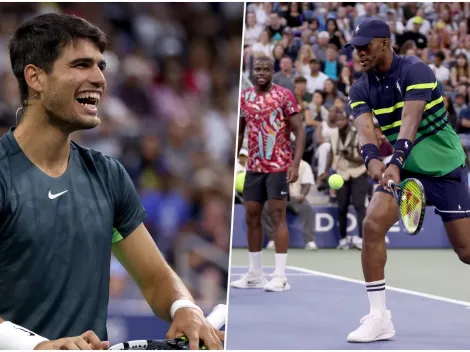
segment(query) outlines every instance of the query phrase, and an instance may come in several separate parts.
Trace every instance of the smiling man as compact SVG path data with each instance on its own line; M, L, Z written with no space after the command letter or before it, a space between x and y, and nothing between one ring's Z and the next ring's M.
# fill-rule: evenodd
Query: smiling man
M435 207L436 213L440 215L450 241L460 260L470 265L470 237L468 233L470 226L470 195L467 182L468 174L465 164L466 157L459 138L448 121L442 95L439 90L436 78L430 67L415 56L399 56L393 52L390 29L387 23L376 17L370 17L361 22L349 44L354 46L364 71L363 76L352 85L350 92L350 103L355 120L363 159L371 177L380 183L369 205L363 227L362 265L371 312L362 319L358 329L350 333L347 339L351 342L369 342L388 339L396 335L390 312L386 309L384 269L387 257L385 242L386 233L398 219L397 203L387 186L389 179L397 183L407 178L418 178L423 185L428 202ZM387 166L381 160L373 119L374 114L382 131L395 149L390 162Z
M17 29L10 43L11 66L18 81L24 111L20 124L0 138L0 349L104 349L108 347L106 325L109 290L110 260L112 251L134 278L155 314L172 323L167 337L187 335L193 350L198 348L200 339L211 349L222 349L221 334L210 326L182 282L166 263L142 222L146 215L132 182L119 162L96 151L85 148L71 141L70 134L75 131L97 127L100 122L97 105L106 88L103 72L105 65L103 54L106 44L104 32L82 19L69 15L47 14L29 20Z

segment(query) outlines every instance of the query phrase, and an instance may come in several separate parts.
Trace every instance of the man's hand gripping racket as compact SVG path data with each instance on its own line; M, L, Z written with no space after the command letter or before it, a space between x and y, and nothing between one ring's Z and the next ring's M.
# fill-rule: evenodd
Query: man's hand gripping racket
M387 185L391 190L397 202L398 208L398 217L405 231L410 235L415 235L419 233L424 219L426 207L426 200L424 188L422 184L418 179L408 178L396 185L390 178Z
M183 336L184 337L173 339L151 340L136 340L123 342L110 347L109 350L189 350L189 339ZM227 306L222 304L216 306L210 314L206 318L212 327L218 330L224 326L225 324L227 313ZM204 345L199 348L204 351L207 349Z

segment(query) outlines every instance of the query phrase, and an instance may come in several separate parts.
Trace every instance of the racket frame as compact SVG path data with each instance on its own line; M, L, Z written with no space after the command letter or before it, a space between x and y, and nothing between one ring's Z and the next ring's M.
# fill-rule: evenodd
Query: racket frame
M388 181L388 186L391 190L396 201L397 201L398 213L398 217L403 229L408 235L413 236L417 235L420 231L422 227L424 220L426 208L426 197L423 185L418 179L414 178L408 178L397 184L396 184L391 180ZM415 231L410 232L405 225L402 218L400 211L400 195L399 193L404 185L409 182L414 182L418 187L421 194L423 204L424 204L420 212L418 225Z

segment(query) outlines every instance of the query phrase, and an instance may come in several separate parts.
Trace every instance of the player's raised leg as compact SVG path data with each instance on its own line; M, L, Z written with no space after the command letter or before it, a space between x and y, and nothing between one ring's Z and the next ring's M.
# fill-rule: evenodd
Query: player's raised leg
M385 236L388 231L398 219L397 214L397 207L395 199L389 194L378 190L374 195L368 208L366 216L363 225L363 245L361 253L362 261L362 265L370 307L370 312L361 320L361 324L358 329L350 333L347 338L349 342L367 342L388 339L395 335L394 325L391 321L391 313L386 309L385 286L385 277L384 270L387 258ZM379 186L382 191L384 189Z
M289 235L286 217L288 191L289 187L287 181L287 176L285 172L269 173L267 184L268 198L268 209L273 225L275 240L275 246L276 250L275 257L275 269L272 280L267 283L264 287L265 291L278 292L286 291L290 289L285 272L285 268L287 260L287 255L289 244Z

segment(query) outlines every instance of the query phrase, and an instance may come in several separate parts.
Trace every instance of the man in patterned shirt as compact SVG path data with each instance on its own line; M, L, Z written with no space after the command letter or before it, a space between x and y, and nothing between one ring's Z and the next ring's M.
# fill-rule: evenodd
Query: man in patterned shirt
M249 271L239 280L232 282L232 286L236 288L263 288L267 291L275 291L280 292L290 289L285 273L285 267L289 242L289 237L286 220L286 210L289 190L288 183L296 182L299 172L299 167L304 150L305 136L302 120L294 95L287 89L272 83L274 68L272 59L263 55L255 59L253 70L255 86L241 92L238 151L241 149L246 126L248 130L248 147L249 155L243 196L245 205L250 265ZM275 258L275 269L272 280L268 283L262 273L262 238L261 217L263 205L267 200L274 227L276 251ZM291 131L296 136L294 157L290 140Z

